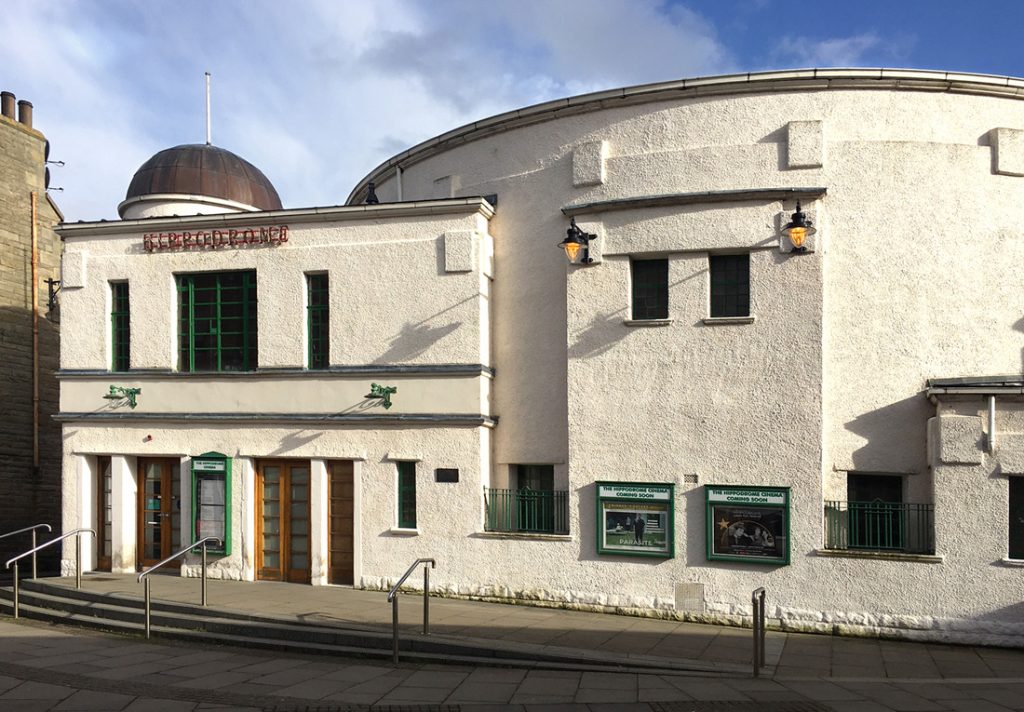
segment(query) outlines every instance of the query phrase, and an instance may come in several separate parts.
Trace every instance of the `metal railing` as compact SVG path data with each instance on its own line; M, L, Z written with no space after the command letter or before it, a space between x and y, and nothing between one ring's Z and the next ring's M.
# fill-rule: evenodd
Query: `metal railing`
M201 590L201 605L205 607L207 603L207 542L216 542L217 546L221 546L223 542L219 537L205 537L159 562L140 574L136 581L144 583L145 633L145 637L149 640L151 633L151 581L148 576L159 568L198 547L202 547Z
M16 620L19 616L19 572L18 561L27 556L32 555L41 550L72 536L76 536L76 590L81 588L82 567L81 562L81 534L90 533L95 537L96 533L93 529L85 528L80 528L64 534L56 538L43 543L7 561L4 568L10 568L12 563L14 564L13 581L13 616Z
M565 534L569 533L569 491L556 491L534 490L526 488L517 490L507 489L492 489L484 487L485 511L485 530L495 532L511 532Z
M424 582L423 593L424 597L423 610L424 615L423 624L423 635L429 635L429 570L436 567L436 561L431 558L420 558L415 561L398 581L390 590L387 599L392 605L393 631L393 661L396 665L399 661L399 642L398 635L399 617L397 592L401 586L420 564L424 564ZM429 563L430 567L425 566Z
M931 554L935 552L934 537L934 505L884 502L880 501L863 502L825 501L825 548L840 550L852 549Z
M766 592L764 587L759 587L752 592L753 640L753 677L759 677L760 670L765 664L765 641L766 637L765 614L765 604Z
M27 527L0 535L0 539L26 532L31 530L32 536L32 548L34 549L37 545L37 537L36 530L43 528L52 533L52 527L48 524L42 523ZM37 558L34 552L32 558L32 579L37 578Z

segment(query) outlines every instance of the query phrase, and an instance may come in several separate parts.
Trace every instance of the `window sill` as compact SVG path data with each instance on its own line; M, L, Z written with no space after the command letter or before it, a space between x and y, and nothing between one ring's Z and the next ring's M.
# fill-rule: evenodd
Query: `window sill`
M1024 568L1024 559L1004 558L995 563L1001 566L1015 568Z
M662 327L671 325L674 321L674 319L669 318L667 319L627 319L623 321L623 324L628 327Z
M526 532L498 532L482 531L471 535L477 538L507 540L528 540L539 541L570 542L574 540L571 534L550 534Z
M815 551L815 555L823 557L848 558L888 561L895 561L917 563L940 564L944 562L944 555L917 554L863 550L847 550L819 549Z
M748 316L724 317L709 317L702 319L703 325L719 325L742 324L750 324L755 322L755 315L750 315Z
M388 530L388 534L395 536L411 537L420 535L418 528L409 528L393 527Z

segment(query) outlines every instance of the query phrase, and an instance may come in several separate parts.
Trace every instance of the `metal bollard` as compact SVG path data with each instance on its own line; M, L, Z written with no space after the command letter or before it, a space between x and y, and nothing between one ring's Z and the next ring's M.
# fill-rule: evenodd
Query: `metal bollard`
M18 563L15 561L13 576L14 576L13 585L13 617L18 620L19 616L19 572Z
M760 669L765 663L765 589L761 587L752 592L752 617L753 639L753 677L759 677Z
M79 534L75 536L76 548L76 589L81 589L82 570L81 557L81 535Z
M145 614L145 637L149 640L151 632L151 580L147 577L144 582Z
M207 566L207 548L205 540L202 545L202 562L201 585L201 605L205 607L207 604L207 574L206 570Z
M429 567L424 564L424 614L423 631L424 635L429 635Z

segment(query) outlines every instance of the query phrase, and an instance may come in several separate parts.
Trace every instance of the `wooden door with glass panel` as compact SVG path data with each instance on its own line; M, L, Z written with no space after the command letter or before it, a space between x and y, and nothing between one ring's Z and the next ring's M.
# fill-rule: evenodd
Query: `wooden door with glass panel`
M139 567L153 566L181 548L181 523L180 460L168 458L140 458L138 462L138 480L139 484L137 557ZM180 559L166 565L170 567L180 567Z
M258 470L258 539L257 566L259 579L306 583L310 582L310 468L308 462L268 461L260 463Z
M97 461L97 481L96 522L97 570L110 572L112 560L112 481L111 458L107 456L98 456Z
M354 516L353 461L336 461L329 464L330 481L329 523L330 559L328 581L332 584L352 585L354 581Z

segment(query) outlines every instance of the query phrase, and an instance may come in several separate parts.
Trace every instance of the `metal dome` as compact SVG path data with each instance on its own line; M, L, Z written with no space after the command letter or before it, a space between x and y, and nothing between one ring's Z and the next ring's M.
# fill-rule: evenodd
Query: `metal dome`
M136 171L127 192L126 201L145 196L170 194L207 197L230 201L261 210L281 209L282 205L276 189L262 172L250 163L230 151L207 144L186 144L163 150L155 154Z

